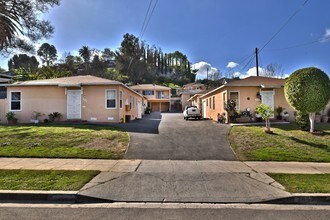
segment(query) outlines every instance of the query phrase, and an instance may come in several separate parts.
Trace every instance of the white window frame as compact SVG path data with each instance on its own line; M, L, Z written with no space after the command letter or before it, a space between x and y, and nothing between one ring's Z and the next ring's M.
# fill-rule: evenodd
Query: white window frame
M106 89L105 92L105 109L117 109L117 89ZM115 96L115 100L114 104L115 102L115 107L108 107L107 104L107 99L108 101L107 96L108 91L115 91L115 95L114 98Z
M15 112L19 112L22 111L22 99L23 101L22 91L14 91L10 91L10 98L9 103L10 101L9 106L9 111ZM19 110L15 110L11 109L12 105L11 106L12 102L12 93L16 93L14 92L18 93L19 92L20 94L20 108Z
M123 109L123 103L124 105L123 100L123 91L120 90L119 93L119 108L122 109Z
M229 99L231 99L231 93L238 93L238 103L236 103L236 110L240 110L240 91L229 91Z

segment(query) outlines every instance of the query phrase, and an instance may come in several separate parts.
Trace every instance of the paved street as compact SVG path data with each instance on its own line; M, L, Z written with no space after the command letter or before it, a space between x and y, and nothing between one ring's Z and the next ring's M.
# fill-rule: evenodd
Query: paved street
M150 115L146 115L142 120L126 124L119 125L123 128L130 131L131 141L128 151L125 157L127 159L171 160L237 160L227 140L227 136L230 126L222 124L217 124L213 122L204 120L191 120L187 121L183 119L182 113L158 113L153 113Z
M330 206L269 205L255 204L257 205L233 204L172 204L138 204L114 203L112 204L94 204L70 205L60 204L56 205L46 204L0 204L0 219L8 220L25 219L60 219L77 219L81 220L90 219L141 219L145 220L164 219L185 219L189 220L214 219L231 219L235 220L244 219L269 219L267 220L278 219L284 220L287 219L294 220L321 219L328 220L330 213Z

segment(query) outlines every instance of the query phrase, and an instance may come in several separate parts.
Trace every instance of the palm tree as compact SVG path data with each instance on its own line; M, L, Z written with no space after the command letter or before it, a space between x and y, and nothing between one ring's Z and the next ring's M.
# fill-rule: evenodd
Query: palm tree
M16 14L14 10L9 10L10 6L11 5L7 5L6 1L0 1L0 51L6 48L15 40L17 32L22 32L22 31L19 26L20 26L19 19L18 15Z
M87 71L89 68L89 63L91 55L91 51L88 46L82 46L81 50L80 48L79 50L79 54L83 59L85 63L85 70Z
M88 62L90 61L91 53L91 52L88 46L82 46L81 50L80 48L79 51L79 55L83 58L84 62Z

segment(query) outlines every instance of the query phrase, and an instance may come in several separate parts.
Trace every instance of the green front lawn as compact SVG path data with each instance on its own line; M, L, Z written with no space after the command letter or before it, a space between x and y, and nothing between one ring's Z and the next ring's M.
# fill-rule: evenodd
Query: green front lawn
M330 174L284 174L272 173L268 173L266 174L270 176L285 187L286 190L292 193L330 193Z
M97 171L74 171L52 170L0 170L0 189L3 190L52 190L75 191L80 189L93 178L101 172Z
M302 131L294 124L270 125L275 134L268 134L263 131L263 126L232 126L229 136L229 141L240 160L265 161L293 161L316 162L330 162L330 123L321 123L316 125L316 129L324 131L324 135L322 136L313 135L308 132Z
M37 157L60 158L88 158L119 159L123 158L128 146L129 141L129 137L128 133L120 131L108 126L82 125L56 125L34 126L0 126L0 157Z

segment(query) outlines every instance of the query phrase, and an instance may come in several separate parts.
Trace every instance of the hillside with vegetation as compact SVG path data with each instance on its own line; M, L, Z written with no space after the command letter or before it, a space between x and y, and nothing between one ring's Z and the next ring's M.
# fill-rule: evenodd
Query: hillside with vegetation
M127 33L123 37L120 47L114 51L108 48L101 50L97 49L93 49L88 46L82 46L79 50L79 55L73 55L66 51L59 60L56 47L47 43L42 44L37 51L38 60L36 56L30 56L27 54L15 54L8 62L8 69L14 72L14 80L21 81L62 77L78 75L92 75L109 79L116 80L129 84L153 83L165 85L171 85L174 87L195 81L195 75L191 70L191 64L186 55L178 51L171 53L164 53L161 48L146 43L135 36Z

